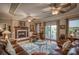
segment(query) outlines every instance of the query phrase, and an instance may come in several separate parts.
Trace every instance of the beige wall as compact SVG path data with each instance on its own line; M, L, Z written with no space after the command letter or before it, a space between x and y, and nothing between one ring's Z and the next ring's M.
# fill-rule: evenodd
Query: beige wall
M59 27L62 25L64 25L65 27L64 29L59 28L59 35L60 34L66 34L66 25L66 20L64 19L62 20L60 20L59 23Z
M11 18L10 20L6 19L0 19L0 24L6 24L11 25Z
M67 21L66 19L61 19L63 20L59 20L59 26L58 24L59 28L59 31L58 29L59 35L60 38L61 34L64 34L66 38L67 36L67 24L68 26ZM66 27L63 29L61 29L60 26L63 25Z
M19 26L19 20L12 20L12 28L11 26L12 32L12 39L15 39L15 27ZM25 24L27 28L28 26L28 33L30 30L29 31L30 27L30 24L26 21L25 20L26 24ZM28 34L29 36L29 33Z

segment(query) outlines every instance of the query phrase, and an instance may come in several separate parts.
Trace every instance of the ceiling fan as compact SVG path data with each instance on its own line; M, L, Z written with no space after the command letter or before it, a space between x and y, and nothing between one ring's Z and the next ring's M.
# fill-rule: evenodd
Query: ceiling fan
M56 15L61 13L65 13L73 9L77 6L75 3L52 3L48 5L50 6L48 7L43 9L43 12L51 12L52 15Z

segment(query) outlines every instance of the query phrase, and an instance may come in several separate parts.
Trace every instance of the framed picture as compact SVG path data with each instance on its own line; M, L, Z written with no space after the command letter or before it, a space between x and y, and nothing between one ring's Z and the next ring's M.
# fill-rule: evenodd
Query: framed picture
M60 25L60 29L65 29L65 25Z
M19 25L22 27L26 26L25 25L25 21L19 21Z

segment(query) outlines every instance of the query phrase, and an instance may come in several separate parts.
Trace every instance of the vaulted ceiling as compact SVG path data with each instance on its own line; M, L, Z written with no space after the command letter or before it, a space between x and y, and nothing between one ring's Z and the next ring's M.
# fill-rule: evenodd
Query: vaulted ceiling
M30 16L37 18L37 20L44 21L49 21L59 19L66 17L70 17L72 14L72 16L77 15L79 15L79 4L77 4L77 7L70 11L69 12L57 15L52 15L50 10L50 12L46 12L42 10L48 7L49 7L49 3L25 3L15 4L11 4L5 3L7 4L3 3L5 4L0 4L0 18L8 18L6 19L13 17L18 20L27 20L27 17Z

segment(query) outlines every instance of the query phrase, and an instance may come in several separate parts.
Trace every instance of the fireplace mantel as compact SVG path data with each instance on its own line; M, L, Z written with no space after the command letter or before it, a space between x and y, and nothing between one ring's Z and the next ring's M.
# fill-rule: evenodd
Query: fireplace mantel
M15 27L15 39L20 40L26 39L28 36L28 27L23 27L17 26L19 27Z

